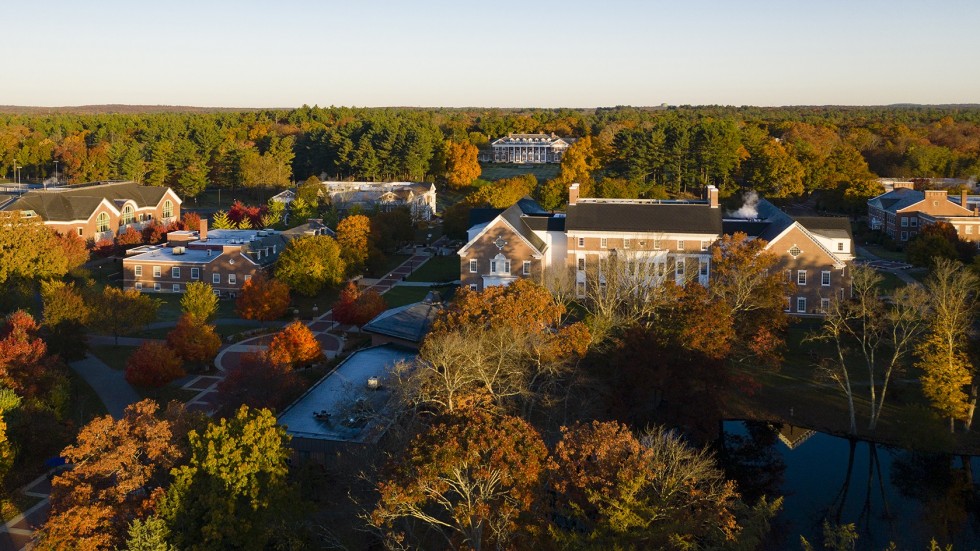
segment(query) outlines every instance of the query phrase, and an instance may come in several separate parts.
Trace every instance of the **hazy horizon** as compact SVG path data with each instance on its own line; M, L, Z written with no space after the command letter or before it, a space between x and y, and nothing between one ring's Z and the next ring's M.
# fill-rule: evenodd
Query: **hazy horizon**
M831 106L943 105L980 103L980 72L975 70L980 35L973 27L980 18L980 3L954 0L941 3L832 0L821 4L751 1L736 3L716 1L677 3L618 0L599 5L581 1L536 5L463 4L449 1L352 3L287 0L274 5L254 1L205 3L185 0L149 5L110 0L93 5L72 2L18 3L8 7L8 29L0 51L5 60L0 104L45 108L108 105L177 106L212 108L273 109L300 105L379 107L589 108L620 105Z

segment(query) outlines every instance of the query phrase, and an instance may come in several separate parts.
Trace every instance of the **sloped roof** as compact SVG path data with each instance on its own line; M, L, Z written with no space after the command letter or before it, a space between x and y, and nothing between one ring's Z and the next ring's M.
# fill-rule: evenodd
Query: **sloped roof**
M720 208L711 208L707 203L679 202L624 202L582 201L567 207L565 228L569 231L660 232L716 234L722 234L722 217Z
M523 218L524 223L531 229L535 231L550 231L563 232L565 228L565 216L531 216L525 215Z
M868 200L869 206L875 207L890 212L895 212L923 200L925 196L924 192L906 188L898 188Z
M33 210L46 221L67 221L88 219L103 200L107 200L118 208L128 200L134 201L138 207L156 207L169 188L165 187L145 186L132 182L120 182L77 188L67 188L30 191L15 201L5 206L3 210Z
M850 220L844 217L797 217L796 220L808 230L815 234L832 238L843 238L852 239L852 230Z
M543 252L546 247L545 242L535 234L531 227L526 223L524 213L521 208L521 202L523 199L517 203L504 211L499 215L506 221L523 237L539 252Z
M469 213L468 227L471 228L478 225L488 223L498 216L499 214L503 212L503 209L487 208L472 208Z
M429 302L419 302L384 311L370 321L362 327L362 331L389 336L417 343L421 343L435 318L441 308L441 304Z

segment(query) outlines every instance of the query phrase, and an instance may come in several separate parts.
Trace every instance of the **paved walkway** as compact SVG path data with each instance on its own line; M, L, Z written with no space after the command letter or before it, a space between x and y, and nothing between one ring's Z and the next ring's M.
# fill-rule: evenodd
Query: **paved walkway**
M52 487L46 475L42 475L26 485L18 491L28 496L42 499L0 527L0 551L18 551L31 548L33 533L43 525L47 518L50 510L50 504L48 496Z
M140 401L140 396L126 380L122 371L113 370L95 356L88 354L85 359L69 363L71 368L85 379L98 395L105 405L108 412L116 419L122 418L125 409L128 405Z
M907 270L897 269L875 268L876 270L893 274L907 284L919 284L919 282L908 273ZM885 261L885 260L873 254L863 247L859 246L856 246L856 251L860 257L862 257L871 261Z

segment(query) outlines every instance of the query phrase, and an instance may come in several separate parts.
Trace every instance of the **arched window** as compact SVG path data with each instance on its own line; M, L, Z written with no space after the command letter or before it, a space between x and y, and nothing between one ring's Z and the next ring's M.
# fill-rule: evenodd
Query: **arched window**
M510 274L510 260L501 254L497 254L490 262L490 272L493 274Z
M97 232L105 232L109 231L109 215L105 212L101 212L97 217Z
M122 218L121 222L123 225L132 223L135 221L134 208L130 205L126 205L123 209L122 214Z
M163 208L163 212L162 214L164 218L168 218L173 216L173 203L169 199L164 202Z

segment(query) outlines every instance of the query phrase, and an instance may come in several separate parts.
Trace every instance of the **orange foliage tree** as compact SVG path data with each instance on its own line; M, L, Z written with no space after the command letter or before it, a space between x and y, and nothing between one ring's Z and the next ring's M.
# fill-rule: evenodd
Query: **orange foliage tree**
M125 374L126 380L131 384L144 387L160 387L185 375L180 357L175 351L170 349L166 344L154 341L146 341L132 353L127 362Z
M273 337L267 351L268 360L274 365L279 366L296 368L316 362L323 358L322 346L307 326L301 322L297 321L288 325Z
M262 274L257 274L243 284L241 291L236 300L236 311L242 318L256 320L263 322L275 320L283 316L289 307L289 288L286 284L274 279L270 279Z
M186 362L205 366L214 360L221 345L221 340L212 325L198 322L191 314L184 314L178 321L177 325L167 336L167 346Z
M58 357L48 355L46 343L38 336L39 326L32 316L23 310L18 310L9 315L0 329L0 385L11 389L21 396L29 398L40 397L46 394L62 376L63 366Z
M340 323L359 326L363 325L385 310L387 306L382 296L378 293L372 290L362 293L353 282L349 282L346 287L342 290L338 301L332 306L333 318Z
M538 432L524 420L510 416L495 416L480 410L468 409L445 418L418 435L395 464L391 477L377 485L381 497L371 516L371 522L392 540L403 541L407 534L420 534L428 530L411 530L412 523L441 534L450 548L480 549L484 547L509 548L532 548L526 529L531 525L540 486L549 468L548 452ZM408 541L409 546L426 547L426 542Z
M369 238L371 233L371 220L365 215L353 215L345 218L338 223L336 230L336 239L341 249L341 257L347 265L348 273L358 273L363 269L370 252Z
M67 262L68 271L84 264L89 258L89 252L85 240L73 232L68 232L63 234L55 232L55 241L63 252Z
M480 175L482 170L478 161L478 148L469 142L445 141L444 152L446 163L446 179L450 187L458 189L468 186Z
M59 475L52 483L51 513L41 533L40 548L115 549L124 547L128 526L133 519L144 518L151 512L162 491L161 487L167 483L170 469L179 462L184 452L177 443L182 436L173 421L159 414L157 404L150 399L128 406L122 419L117 421L108 415L95 419L80 430L75 443L61 453L74 468Z
M127 229L115 238L115 244L120 247L129 247L143 244L143 234L130 226L126 228Z

